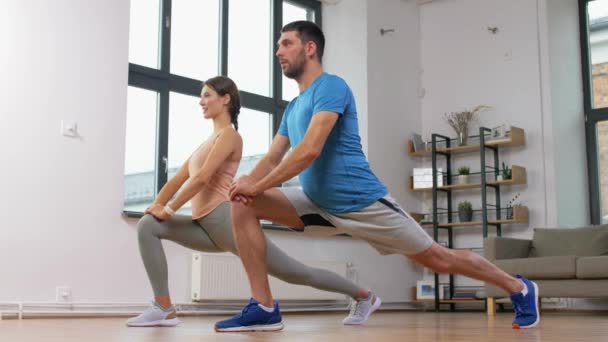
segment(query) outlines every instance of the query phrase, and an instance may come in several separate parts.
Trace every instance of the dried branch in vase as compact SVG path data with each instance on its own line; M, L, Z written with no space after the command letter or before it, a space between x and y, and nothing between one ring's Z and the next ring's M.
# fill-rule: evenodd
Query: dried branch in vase
M458 112L452 112L443 114L443 119L453 128L457 135L458 139L459 145L465 145L467 142L468 134L468 130L470 122L474 120L476 114L485 110L491 109L491 107L483 105L480 105L469 111L469 110Z

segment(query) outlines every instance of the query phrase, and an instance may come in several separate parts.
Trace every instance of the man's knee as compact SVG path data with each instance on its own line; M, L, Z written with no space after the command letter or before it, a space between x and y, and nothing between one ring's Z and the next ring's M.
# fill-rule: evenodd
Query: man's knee
M232 220L235 222L256 217L256 211L252 205L246 205L240 202L231 202L231 210ZM240 227L243 225L235 225L235 229Z

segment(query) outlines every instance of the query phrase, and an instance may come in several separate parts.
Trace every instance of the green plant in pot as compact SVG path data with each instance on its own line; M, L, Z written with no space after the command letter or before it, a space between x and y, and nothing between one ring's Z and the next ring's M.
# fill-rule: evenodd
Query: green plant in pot
M506 166L506 165L503 161L502 164L502 168L499 175L498 174L497 180L510 180L512 177L512 169Z
M467 184L469 180L470 168L467 166L462 166L458 168L458 183L461 184Z
M472 206L471 202L467 201L464 201L459 203L458 207L458 211L459 217L460 222L468 222L472 221L473 212L472 210Z
M506 219L513 219L513 206L518 204L516 203L520 195L520 193L517 193L512 199L508 201L506 209Z

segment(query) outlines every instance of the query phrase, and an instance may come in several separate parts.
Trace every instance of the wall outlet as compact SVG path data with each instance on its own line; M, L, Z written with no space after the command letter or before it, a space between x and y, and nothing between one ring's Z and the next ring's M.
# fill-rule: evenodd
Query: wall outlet
M59 286L57 287L56 288L56 302L63 303L68 302L72 302L72 291L71 287L63 286Z

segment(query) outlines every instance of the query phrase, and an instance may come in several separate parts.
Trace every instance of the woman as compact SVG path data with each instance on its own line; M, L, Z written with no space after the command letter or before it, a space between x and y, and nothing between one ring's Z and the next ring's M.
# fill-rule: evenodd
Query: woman
M138 237L141 256L154 292L154 303L140 315L127 321L127 326L173 326L179 323L169 295L167 263L161 240L170 240L189 248L205 252L230 252L237 254L231 226L229 194L229 189L237 170L242 154L242 140L237 131L238 125L237 119L240 109L239 91L233 81L226 77L218 76L204 82L200 102L205 119L213 120L213 134L197 149L160 191L155 201L145 212L138 224ZM379 305L379 300L372 305L372 293L329 271L309 267L289 257L267 239L267 261L269 274L287 282L310 286L323 290L342 293L351 297L357 301L352 307L351 314L344 320L344 324L362 324ZM191 200L192 216L173 215L187 200ZM168 203L187 180L188 184Z

